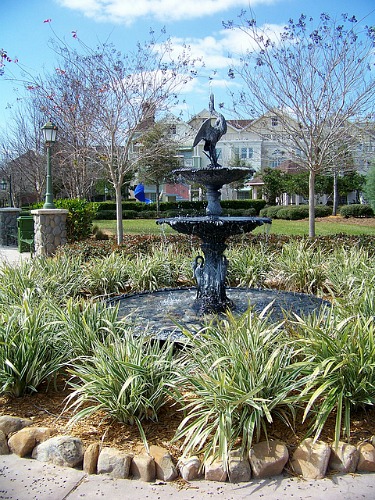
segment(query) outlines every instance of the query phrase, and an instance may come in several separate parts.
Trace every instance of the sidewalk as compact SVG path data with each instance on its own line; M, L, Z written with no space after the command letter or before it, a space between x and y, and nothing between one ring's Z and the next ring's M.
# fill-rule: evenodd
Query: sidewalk
M18 247L14 246L0 246L0 263L4 262L14 265L12 264L17 264L23 261L30 259L31 255L29 252L25 252L21 253L18 251Z
M320 480L304 480L297 478L286 478L282 476L270 479L254 480L248 483L235 484L201 481L191 482L181 486L181 483L145 483L140 481L123 479L115 479L102 475L87 476L83 471L46 464L32 459L20 458L15 455L2 455L0 459L0 499L15 500L70 500L91 499L104 497L108 500L206 500L210 499L233 500L269 500L291 499L296 500L360 500L371 500L375 498L375 474L336 475Z

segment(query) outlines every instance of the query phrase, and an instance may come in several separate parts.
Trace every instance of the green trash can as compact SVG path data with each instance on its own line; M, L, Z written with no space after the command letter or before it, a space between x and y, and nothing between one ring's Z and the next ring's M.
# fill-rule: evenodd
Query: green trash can
M34 248L34 220L33 216L21 216L17 218L18 236L18 249L20 253L25 252L33 252Z

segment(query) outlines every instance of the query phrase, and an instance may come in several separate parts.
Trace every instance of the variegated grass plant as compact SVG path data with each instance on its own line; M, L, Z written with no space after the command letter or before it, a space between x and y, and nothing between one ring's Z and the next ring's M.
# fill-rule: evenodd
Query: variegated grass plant
M124 328L112 332L103 343L98 343L94 349L92 355L79 358L72 365L70 371L71 376L70 385L73 391L69 399L73 408L77 411L70 421L71 425L81 419L102 411L113 417L117 421L137 426L145 446L147 449L147 439L141 423L146 420L157 420L159 411L166 403L168 399L168 389L175 376L173 370L178 360L173 355L173 343L167 343L163 345L146 337L133 338L133 331Z
M301 398L306 400L304 415L304 419L309 418L312 422L310 432L315 434L315 439L319 437L325 424L330 416L335 415L335 445L343 435L350 442L350 426L352 410L374 405L375 401L375 327L374 316L367 316L360 314L352 316L339 313L333 309L327 314L314 315L303 319L297 318L290 332L295 339L294 345L302 373L306 378L306 385L301 394Z
M270 271L273 254L268 250L266 245L260 243L259 247L251 246L244 247L242 248L237 246L229 249L228 256L230 264L228 270L228 282L231 286L244 287L263 287L267 274Z
M281 289L315 294L320 293L326 288L328 257L326 253L322 248L308 240L302 240L300 241L292 241L284 244L280 253L275 255L268 278L273 285Z
M77 300L69 299L67 302L66 307L62 308L54 305L50 306L54 319L54 324L60 333L70 360L83 356L91 355L99 343L103 343L107 337L117 333L118 330L122 331L126 323L126 318L118 319L118 306L110 306L102 301L95 302L82 299Z
M66 353L64 345L52 322L48 304L44 301L30 303L26 296L20 306L14 306L7 312L0 312L0 394L8 394L18 397L28 393L37 392L43 382L47 383L55 378L66 362Z
M183 440L182 449L184 455L198 452L203 453L205 460L211 457L218 457L227 464L231 450L240 448L242 454L249 450L254 440L259 440L262 431L267 437L267 425L278 419L292 427L298 402L298 390L304 382L299 375L303 367L293 367L293 351L286 338L281 323L272 323L265 317L258 316L249 311L240 317L229 314L225 320L212 324L197 334L185 332L192 347L187 351L185 361L179 365L177 387L185 389L177 395L186 415L175 434L175 440Z

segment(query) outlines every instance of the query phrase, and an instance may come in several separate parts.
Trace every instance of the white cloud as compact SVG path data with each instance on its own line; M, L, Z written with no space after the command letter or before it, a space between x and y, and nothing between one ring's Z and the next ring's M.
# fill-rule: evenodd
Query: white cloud
M61 6L80 11L88 17L93 18L99 21L109 21L119 23L131 24L138 19L147 16L162 22L183 21L220 13L235 8L249 8L249 0L142 0L105 0L58 0ZM254 0L250 3L252 8L260 4L272 4L276 0Z

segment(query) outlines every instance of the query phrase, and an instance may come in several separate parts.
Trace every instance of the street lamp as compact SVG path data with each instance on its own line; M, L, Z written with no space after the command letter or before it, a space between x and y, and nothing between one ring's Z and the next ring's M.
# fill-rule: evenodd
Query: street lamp
M46 189L45 202L43 206L44 209L54 209L56 208L53 202L52 180L51 169L51 148L55 142L57 133L58 127L49 121L42 128L43 135L45 142L47 150L47 166L46 185Z
M12 184L11 175L8 176L8 180L8 181L5 178L2 179L0 183L0 187L2 191L6 191L8 187L8 183L9 180L9 205L11 208L12 204Z

